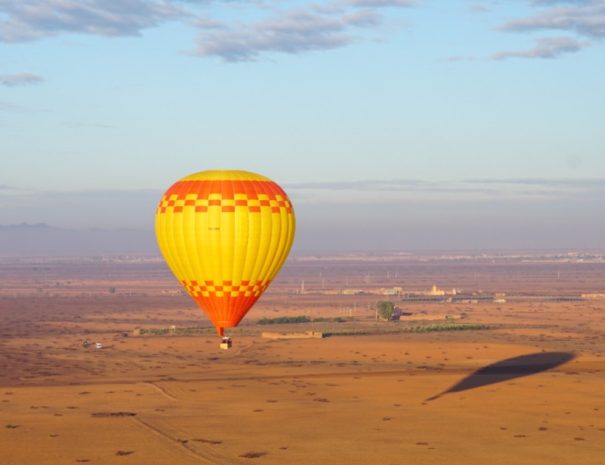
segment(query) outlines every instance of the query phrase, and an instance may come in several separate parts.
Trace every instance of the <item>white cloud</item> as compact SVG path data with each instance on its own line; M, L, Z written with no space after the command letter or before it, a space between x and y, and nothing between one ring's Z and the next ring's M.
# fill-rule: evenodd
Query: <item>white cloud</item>
M201 32L195 54L202 56L218 56L229 62L256 60L261 54L273 52L297 54L346 46L356 40L354 30L358 28L375 28L381 23L381 16L372 10L341 12L334 14L323 14L309 10L299 10L297 11L287 11L270 18L246 24L240 24L227 28Z
M298 54L347 46L362 38L358 31L362 29L377 29L382 22L384 10L415 6L418 2L414 0L332 0L319 4L311 1L297 2L290 0L279 2L246 1L238 2L214 2L214 7L210 8L211 1L156 0L0 0L0 42L8 43L30 41L66 34L85 34L108 37L137 36L147 29L157 27L169 21L179 21L200 31L198 43L192 54L199 56L217 56L226 61L249 61L271 53ZM240 17L256 19L240 21L223 19L222 14L236 8ZM208 16L213 9L220 19Z
M529 3L538 8L538 12L533 15L512 19L500 25L499 30L507 32L532 33L543 31L563 31L574 36L548 37L537 39L534 47L525 50L507 51L502 51L492 54L491 58L497 60L512 58L555 58L567 53L577 52L586 47L605 37L605 0L533 0Z
M582 36L595 39L605 37L605 0L589 0L570 2L543 0L536 3L551 6L531 17L514 19L504 24L499 28L504 31L527 32L542 30L555 30L572 32ZM566 6L552 6L550 5L566 3Z
M394 204L402 202L417 202L438 201L450 204L463 204L471 201L488 202L514 199L518 200L569 199L582 197L601 198L605 193L605 179L551 179L530 178L526 179L485 179L439 182L433 182L411 179L342 181L292 184L283 186L292 197L304 203L324 203L328 197L332 203L343 204L359 203L364 204Z
M105 36L130 36L140 34L142 30L156 26L165 21L181 17L186 13L169 1L152 0L0 0L0 19L0 41L9 42L18 42L34 40L64 33L78 33Z

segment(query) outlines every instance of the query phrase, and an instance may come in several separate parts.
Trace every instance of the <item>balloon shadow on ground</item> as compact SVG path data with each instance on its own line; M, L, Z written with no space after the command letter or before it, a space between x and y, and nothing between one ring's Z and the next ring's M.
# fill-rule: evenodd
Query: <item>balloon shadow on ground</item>
M555 368L572 360L575 358L575 354L568 352L542 352L524 355L503 360L481 368L463 379L445 391L437 395L428 398L427 401L435 400L446 394L463 391L502 382L517 378L537 374Z

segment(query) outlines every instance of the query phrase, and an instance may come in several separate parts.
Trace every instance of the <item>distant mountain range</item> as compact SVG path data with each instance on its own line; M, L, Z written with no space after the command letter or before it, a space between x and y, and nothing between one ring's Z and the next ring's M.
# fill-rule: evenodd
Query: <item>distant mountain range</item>
M57 228L44 223L34 224L22 223L15 225L0 225L0 257L68 256L125 255L145 255L158 253L153 231L127 229L108 230L102 229L88 229L84 230Z

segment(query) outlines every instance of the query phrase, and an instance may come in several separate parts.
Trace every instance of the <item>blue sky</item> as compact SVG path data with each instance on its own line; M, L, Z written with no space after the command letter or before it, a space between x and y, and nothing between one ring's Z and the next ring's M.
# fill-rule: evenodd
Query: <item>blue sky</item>
M494 206L493 215L516 222L537 218L533 211L549 212L531 235L504 246L531 246L549 232L539 225L562 225L570 215L582 213L591 240L578 240L552 232L552 243L564 246L598 246L604 231L600 202L605 192L605 132L603 128L605 101L605 0L516 0L506 1L424 0L245 1L77 0L0 0L0 213L4 223L43 221L66 227L150 227L149 205L169 184L188 173L211 168L240 168L265 173L286 187L300 207L307 227L315 232L312 245L328 237L328 227L313 206L323 201L346 208L361 203L386 220L396 207L405 210L407 223L393 223L393 228L442 224L444 204L470 221L485 218L476 202ZM332 233L355 219L351 214L329 228ZM461 234L460 246L472 247L478 241ZM86 214L87 204L107 213L101 217ZM67 214L62 202L69 202L73 216ZM431 243L417 246L440 245L437 235ZM364 234L355 240L364 248ZM395 234L389 245L398 245Z

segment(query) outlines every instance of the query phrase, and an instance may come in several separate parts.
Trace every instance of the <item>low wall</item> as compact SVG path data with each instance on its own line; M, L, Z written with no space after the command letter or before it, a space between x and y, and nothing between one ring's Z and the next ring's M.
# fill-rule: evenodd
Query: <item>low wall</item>
M323 338L323 333L311 331L305 332L263 332L262 335L263 338L274 339L295 339L318 338Z
M459 314L422 314L404 315L406 314L400 316L400 321L428 321L451 320L458 320L463 317Z

